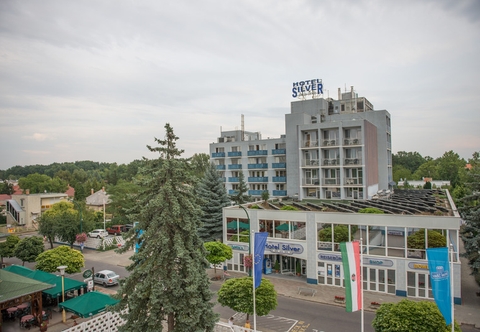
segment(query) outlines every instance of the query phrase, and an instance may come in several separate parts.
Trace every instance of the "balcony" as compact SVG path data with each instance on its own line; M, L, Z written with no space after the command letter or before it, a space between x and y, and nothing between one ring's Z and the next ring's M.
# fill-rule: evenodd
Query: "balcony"
M212 153L212 158L221 158L225 157L225 152L219 152L215 153Z
M228 194L230 195L234 195L238 194L238 190L234 190L230 189L232 190L228 190Z
M228 182L239 182L239 177L229 177L228 180Z
M273 190L272 192L272 196L287 196L287 191L285 190Z
M324 159L323 161L323 165L326 166L334 166L339 165L339 159Z
M272 155L285 155L286 153L286 149L273 149L272 151Z
M345 185L350 185L348 186L355 185L362 185L362 181L363 182L361 178L360 179L358 178L346 178L345 181Z
M226 165L216 165L216 169L219 170L225 170L226 169Z
M262 194L265 190L249 190L248 193L248 195L255 196L261 196Z
M286 164L285 162L281 162L279 163L272 163L272 168L277 169L279 168L284 169L286 168Z
M344 139L344 145L361 145L362 143L361 144L361 139L355 138L348 138Z
M272 182L286 182L286 178L285 176L282 176L278 177L272 177Z
M231 151L233 152L228 152L228 157L240 157L242 156L242 152L240 151Z
M250 156L269 155L268 154L268 150L251 150L247 152L247 155Z
M260 163L258 164L248 164L248 169L268 169L268 163Z
M361 165L362 163L362 162L361 158L346 158L344 161L344 165Z
M319 160L317 159L306 159L302 161L302 166L305 167L314 166L318 166L319 164Z
M307 140L302 143L302 148L318 147L318 141L316 140Z
M230 170L242 169L242 164L229 164L228 167L229 171Z
M268 182L268 177L248 177L248 182L249 182L260 183L258 182L263 183Z
M303 185L306 186L318 186L320 184L320 180L317 178L306 178L305 180L304 178Z

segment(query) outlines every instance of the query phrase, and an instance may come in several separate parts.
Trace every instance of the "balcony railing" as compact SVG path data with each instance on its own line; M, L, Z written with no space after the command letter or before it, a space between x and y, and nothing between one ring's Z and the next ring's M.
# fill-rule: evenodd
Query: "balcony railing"
M337 144L338 144L336 139L326 139L322 141L322 146L337 146Z
M258 183L259 182L263 183L264 182L268 182L268 177L248 177L248 182L254 182Z
M320 180L317 178L306 178L305 180L304 178L303 185L306 186L318 186L320 184Z
M262 194L265 190L249 190L248 193L248 195L255 196L261 196Z
M325 185L340 185L340 179L334 178L325 178L322 180L322 184Z
M278 177L272 177L272 182L286 182L286 178L285 176L282 176Z
M240 151L230 151L232 152L228 152L228 157L237 157L242 156L242 152Z
M344 160L344 164L347 165L361 165L362 163L362 162L361 158L347 158Z
M275 155L286 154L286 149L272 149L272 154Z
M344 140L344 145L360 145L362 144L361 139L355 138L347 138L345 139Z
M225 157L225 152L219 152L215 153L212 153L212 158L220 158Z
M287 196L287 191L285 190L273 190L272 192L272 196Z
M228 169L242 169L242 164L229 164L228 167Z
M216 165L216 169L219 170L225 170L226 169L226 165Z
M323 161L323 165L326 166L334 166L339 165L339 159L324 159Z
M251 150L247 152L247 155L250 156L267 155L268 155L268 150Z
M239 177L229 177L228 180L228 182L239 182Z
M318 141L316 140L306 140L308 141L304 141L302 145L303 148L316 147L318 147Z
M229 195L234 195L238 194L238 190L234 190L230 189L228 192Z
M272 163L272 168L276 169L277 168L286 168L286 163L284 162L280 162L282 163Z
M268 163L261 163L257 164L248 164L248 169L267 169L268 167Z
M356 178L346 178L345 181L345 185L362 185L362 179Z
M312 166L318 166L319 164L319 160L317 159L306 159L302 161L302 166L307 166L305 167Z

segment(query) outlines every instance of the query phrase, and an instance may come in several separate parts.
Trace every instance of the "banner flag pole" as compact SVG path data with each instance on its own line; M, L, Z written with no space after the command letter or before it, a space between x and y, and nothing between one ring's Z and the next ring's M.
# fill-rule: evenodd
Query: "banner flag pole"
M255 231L252 230L251 232L254 236L251 236L252 254L251 258L253 274L252 272L253 281L252 283L253 289L253 330L256 332L256 305L255 290L256 292L255 283L255 263L254 265L255 249L254 243L255 241Z
M453 249L453 245L454 244L450 243L450 285L451 305L451 315L452 319L451 326L451 331L454 332L454 290L453 271L453 253L454 253Z
M361 332L364 332L364 307L363 288L363 277L364 279L363 272L363 252L362 248L363 242L363 238L360 238L360 272L360 287L361 293L360 291L361 303Z

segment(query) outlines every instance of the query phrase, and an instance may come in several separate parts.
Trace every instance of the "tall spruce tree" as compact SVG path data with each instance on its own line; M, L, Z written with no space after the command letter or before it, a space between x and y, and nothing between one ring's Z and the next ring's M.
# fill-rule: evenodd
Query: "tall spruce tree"
M198 195L202 201L201 206L203 213L201 220L202 224L199 230L199 234L204 242L208 242L218 240L222 241L223 229L223 222L222 209L230 204L223 181L216 169L215 165L210 163L206 170L203 178L198 187L197 192Z
M160 154L159 159L145 160L145 165L139 169L139 174L136 181L141 189L135 198L136 204L128 213L129 220L138 221L137 227L128 233L125 246L118 251L123 252L137 243L141 246L132 257L133 263L126 269L132 273L122 283L117 295L120 301L115 310L129 309L122 317L127 321L118 331L171 331L182 332L213 331L218 316L213 312L212 293L209 289L209 280L205 269L208 264L206 251L198 234L201 211L192 185L194 181L190 173L187 160L180 157L183 151L176 148L177 137L167 122L165 140L154 139L158 147L147 146L149 150Z
M467 181L464 185L468 189L469 194L460 200L462 206L458 208L460 213L466 223L462 228L462 236L466 253L463 255L469 259L469 264L472 269L472 273L475 277L476 281L480 285L480 152L475 152L472 159L469 161L471 166L467 173Z
M239 182L238 187L235 191L235 194L230 196L230 199L235 202L236 205L239 205L244 204L250 201L251 197L246 193L248 193L248 189L247 185L245 181L243 172L239 171Z

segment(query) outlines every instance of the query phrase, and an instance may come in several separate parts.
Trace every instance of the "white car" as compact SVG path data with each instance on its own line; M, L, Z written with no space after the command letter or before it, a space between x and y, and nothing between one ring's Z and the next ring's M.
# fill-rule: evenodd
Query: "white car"
M88 237L95 238L99 238L97 239L103 238L107 236L108 236L108 232L104 229L95 229L88 233Z
M103 270L96 273L95 272L94 278L94 282L100 284L101 284L105 287L118 284L119 276L119 275L114 272L110 270Z

